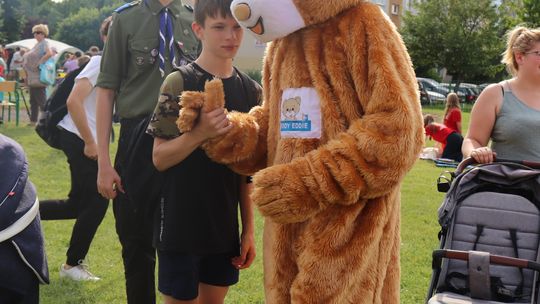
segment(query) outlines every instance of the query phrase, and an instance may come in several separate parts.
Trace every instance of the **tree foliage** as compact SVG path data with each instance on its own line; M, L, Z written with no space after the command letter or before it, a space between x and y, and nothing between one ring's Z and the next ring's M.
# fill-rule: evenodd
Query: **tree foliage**
M503 0L498 8L499 20L500 25L501 23L501 35L510 29L523 22L523 20L519 17L522 13L523 9L523 3L519 0Z
M0 21L1 29L0 38L5 41L13 41L17 40L21 38L21 31L23 26L24 20L19 1L17 0L2 0L1 3L0 13L1 15Z
M115 8L125 3L125 0L64 0L61 2L54 2L51 0L0 0L0 42L3 44L26 38L32 38L31 30L34 25L39 23L43 23L49 26L50 37L57 39L85 50L88 46L101 44L98 33L98 29L101 22L105 17L112 14Z
M536 0L522 0L522 6L523 4L522 10L519 11L519 16L521 20L529 26L535 28L540 26L540 1Z
M67 42L84 50L87 50L90 46L95 45L100 46L102 43L99 36L99 28L102 21L111 14L115 7L111 6L106 6L99 10L96 8L82 8L75 14L63 19L58 25L56 33L53 38L59 40Z
M500 64L492 65L500 55L503 46L500 38L498 17L496 7L488 0L431 0L417 3L417 15L406 14L402 31L403 38L407 46L417 73L420 74L434 67L446 68L448 73L456 80L473 79L481 76L488 78L492 77L503 68Z

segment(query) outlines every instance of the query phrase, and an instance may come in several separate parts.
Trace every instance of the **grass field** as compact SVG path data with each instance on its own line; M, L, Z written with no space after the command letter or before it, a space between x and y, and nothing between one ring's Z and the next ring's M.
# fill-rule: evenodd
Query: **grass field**
M51 281L50 285L41 287L41 300L42 304L126 303L121 250L114 228L114 218L110 206L106 217L99 229L91 247L87 260L91 271L103 279L97 282L88 282L78 283L59 279L58 268L64 261L74 220L42 222L45 238ZM436 211L444 196L436 191L436 179L445 169L435 167L432 162L419 160L404 180L402 187L402 195L401 302L406 304L423 303L431 271L431 251L438 246L437 236L438 228ZM48 147L35 133L31 127L15 127L13 124L0 125L0 132L18 141L26 151L30 167L30 177L37 188L40 199L64 198L69 189L69 172L65 158L62 152ZM240 282L230 290L225 303L264 303L262 276L262 219L257 213L256 220L257 232L256 236L258 255L255 262L251 268L242 272ZM425 113L431 113L442 117L442 107L425 109ZM464 129L468 124L468 108L464 108L463 121ZM114 143L111 150L116 149Z

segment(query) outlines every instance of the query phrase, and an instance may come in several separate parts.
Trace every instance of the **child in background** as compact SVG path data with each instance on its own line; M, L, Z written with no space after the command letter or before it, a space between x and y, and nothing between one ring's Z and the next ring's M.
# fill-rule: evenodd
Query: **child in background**
M436 123L432 115L426 114L424 117L424 122L425 134L433 139L438 142L442 144L442 151L441 158L451 159L457 161L461 161L463 156L461 150L461 146L463 141L463 137L456 131L440 123Z
M444 117L444 125L462 135L461 120L461 112L459 98L456 93L449 93L447 97L446 106Z

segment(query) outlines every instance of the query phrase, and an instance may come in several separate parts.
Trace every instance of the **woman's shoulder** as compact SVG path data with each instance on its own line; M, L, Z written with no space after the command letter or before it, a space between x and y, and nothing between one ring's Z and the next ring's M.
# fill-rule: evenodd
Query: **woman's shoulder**
M505 89L504 85L506 85L504 81L487 86L480 94L473 107L477 112L483 113L482 115L489 113L498 113L503 101L504 93Z
M502 100L502 96L503 96L508 84L507 85L506 81L502 81L502 82L491 84L489 85L481 92L477 102L481 102L484 100Z
M482 90L481 94L485 92L488 94L497 94L502 95L503 91L509 91L511 86L511 82L512 84L514 80L513 78L511 79L503 80L499 82L490 84L483 90Z

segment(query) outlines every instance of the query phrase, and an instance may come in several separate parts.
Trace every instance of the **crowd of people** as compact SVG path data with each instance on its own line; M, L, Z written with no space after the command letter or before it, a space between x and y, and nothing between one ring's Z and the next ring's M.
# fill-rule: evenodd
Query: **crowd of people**
M47 24L38 24L32 27L32 34L36 41L35 45L29 49L19 46L7 48L0 46L0 81L11 80L17 81L27 86L30 97L29 121L29 126L35 126L40 112L43 111L43 107L49 92L47 84L42 83L39 79L41 69L40 65L46 62L49 58L53 58L56 69L60 74L64 75L86 64L92 56L99 55L101 52L98 46L92 46L84 53L77 51L73 53L65 51L63 61L56 57L58 53L57 49L50 44L47 38L49 35L49 29Z
M103 20L100 31L104 44L103 55L95 45L85 54L78 52L66 56L62 67L66 73L78 73L73 89L67 99L68 113L60 123L62 148L67 158L71 174L71 188L67 199L40 201L41 220L76 219L65 261L59 268L59 276L77 281L98 281L98 277L90 272L84 262L93 238L112 198L117 232L122 248L128 303L155 303L155 277L156 253L159 260L158 287L166 303L223 303L229 287L239 282L239 270L248 268L255 258L254 231L250 178L235 173L226 166L213 162L200 147L203 142L228 132L230 128L227 111L247 112L262 100L249 100L248 90L262 91L260 87L232 65L244 32L230 13L231 0L197 0L193 10L177 0L148 0L129 3L117 9L113 17ZM448 95L442 124L431 115L424 115L425 133L441 144L441 157L459 161L471 155L478 163L492 162L495 157L540 161L540 143L535 141L540 113L540 80L537 69L540 62L540 30L518 27L509 33L503 60L514 78L486 87L473 107L468 132L463 137L460 103L455 92ZM50 31L46 24L38 24L31 29L37 44L29 50L20 48L10 51L6 61L0 57L0 73L17 80L23 68L26 72L31 108L30 123L34 125L46 99L46 86L32 85L40 66L56 53L46 39ZM125 183L132 159L139 150L133 150L133 142L140 134L140 125L153 138L145 148L152 150L152 161L162 180L161 195L146 203L149 207L141 211ZM225 108L202 113L192 132L180 133L175 125L179 108L178 101L182 91L203 91L205 82L217 77L224 81ZM120 119L120 137L114 165L109 156L109 145L114 113ZM11 290L20 303L35 303L35 288ZM0 300L6 291L5 286L0 286ZM140 24L152 25L141 29Z

